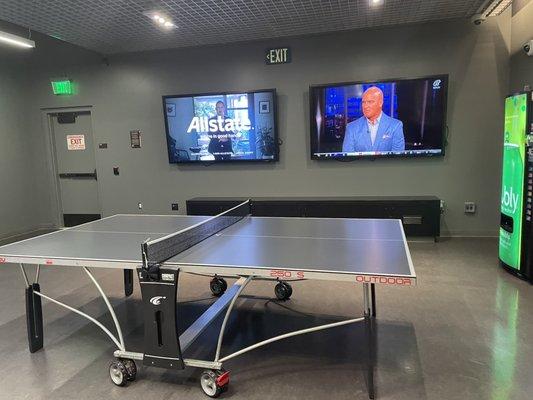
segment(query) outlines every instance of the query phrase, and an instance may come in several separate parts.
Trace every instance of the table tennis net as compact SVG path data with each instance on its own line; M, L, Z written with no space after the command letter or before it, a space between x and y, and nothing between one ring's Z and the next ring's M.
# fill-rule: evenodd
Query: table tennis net
M146 268L151 265L160 264L180 253L188 249L202 241L234 224L250 214L250 199L239 205L197 224L180 231L155 240L144 242L142 245L143 266Z

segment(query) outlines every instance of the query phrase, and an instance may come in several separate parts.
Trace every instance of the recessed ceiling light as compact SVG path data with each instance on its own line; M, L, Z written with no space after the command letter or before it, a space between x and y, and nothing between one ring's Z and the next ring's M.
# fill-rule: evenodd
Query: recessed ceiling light
M370 0L370 4L371 6L375 6L382 5L384 2L384 0Z
M169 29L173 28L176 26L172 21L171 19L166 16L163 16L160 12L154 11L145 11L147 12L143 12L143 14L151 19L159 25L164 28Z

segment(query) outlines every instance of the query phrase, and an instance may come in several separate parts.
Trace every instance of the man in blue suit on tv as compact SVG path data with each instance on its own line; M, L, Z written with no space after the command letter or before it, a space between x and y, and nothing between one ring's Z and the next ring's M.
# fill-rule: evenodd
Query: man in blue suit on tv
M405 151L405 142L402 122L385 114L382 110L383 106L383 92L377 87L373 86L366 90L363 95L362 100L363 116L347 124L346 127L342 150L344 152L401 152Z

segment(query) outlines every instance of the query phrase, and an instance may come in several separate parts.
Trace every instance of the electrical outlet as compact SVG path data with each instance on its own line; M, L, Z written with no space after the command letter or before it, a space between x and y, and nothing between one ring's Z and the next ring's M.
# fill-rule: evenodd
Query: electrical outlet
M464 209L465 211L464 212L468 214L474 214L476 211L476 203L472 202L465 202L464 205L465 208Z
M139 202L138 205L138 209L142 210L143 206L142 203Z
M171 209L174 211L178 211L179 207L178 203L172 203L171 205Z

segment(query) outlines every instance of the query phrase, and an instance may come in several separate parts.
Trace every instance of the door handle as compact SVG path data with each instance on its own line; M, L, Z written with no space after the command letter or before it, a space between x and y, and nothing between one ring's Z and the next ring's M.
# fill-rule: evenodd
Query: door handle
M92 179L96 180L98 179L97 175L97 171L95 168L94 172L88 173L61 173L59 174L59 178L64 179Z

